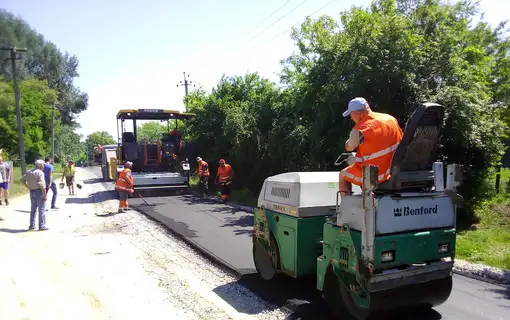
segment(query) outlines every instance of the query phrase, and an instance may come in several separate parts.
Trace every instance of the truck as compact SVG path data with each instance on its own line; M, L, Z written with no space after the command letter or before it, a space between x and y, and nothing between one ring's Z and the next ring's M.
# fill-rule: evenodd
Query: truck
M188 159L183 156L183 145L182 138L178 130L178 120L184 121L192 119L196 114L190 113L182 113L176 110L152 109L123 109L118 112L117 117L118 146L117 151L117 172L123 171L126 161L132 162L132 173L135 193L151 190L189 190L189 175L190 165ZM142 142L137 139L137 122L141 120L155 120L167 123L168 132L161 132L161 138L154 143L148 143L145 137ZM126 121L132 121L132 131L126 131ZM170 120L175 120L174 130L170 132Z
M452 163L446 164L436 159L445 107L435 103L421 103L406 123L403 137L392 159L390 179L378 184L378 166L364 165L362 186L354 186L352 195L339 196L338 187L339 172L288 172L269 177L263 183L254 212L253 241L253 259L258 274L264 281L272 281L278 273L295 278L315 275L316 285L334 316L342 318L349 314L356 319L365 319L374 314L406 307L423 306L433 307L442 304L448 299L452 289L452 272L455 256L457 206L462 199L456 191L462 180L462 166ZM343 153L333 163L338 166L345 166L355 161L354 153Z
M111 144L109 145L101 145L100 148L101 156L99 157L102 175L102 179L106 182L113 181L117 178L117 154L118 144Z

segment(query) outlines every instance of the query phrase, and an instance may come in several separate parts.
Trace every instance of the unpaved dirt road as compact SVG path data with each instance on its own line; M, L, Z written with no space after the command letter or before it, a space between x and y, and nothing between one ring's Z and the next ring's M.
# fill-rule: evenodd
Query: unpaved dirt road
M75 196L69 196L63 191L57 201L58 210L47 212L48 231L27 231L30 205L28 196L12 199L9 207L0 207L0 320L35 319L79 319L283 319L288 315L288 310L277 308L263 301L247 289L235 283L236 279L211 264L186 245L169 235L165 230L135 211L119 214L111 214L117 210L116 200L112 200L113 185L109 186L97 182L97 169L83 169L77 168L77 179L83 181L83 189Z

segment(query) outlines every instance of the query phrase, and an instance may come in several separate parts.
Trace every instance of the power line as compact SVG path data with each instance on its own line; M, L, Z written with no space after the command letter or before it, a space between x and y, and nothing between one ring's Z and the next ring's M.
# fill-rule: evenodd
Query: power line
M249 40L242 44L237 50L241 49L245 45L254 39L267 30L282 19L286 16L291 13L296 9L309 0L305 0L303 1L291 10L284 15L282 16L270 25L264 29L256 35Z
M289 2L294 1L292 0L288 0L275 11L268 16L263 20L256 26L242 36L235 40L228 48L231 48L236 42L240 40L246 35L250 33L260 26L261 25L267 20L270 18L281 9L286 6Z
M302 22L302 20L301 20L297 22L289 28L285 30L281 33L276 36L272 39L267 42L268 43L273 41L282 35L288 32L289 31L298 24ZM311 14L310 14L305 17L309 17L312 16L326 7L332 4L333 3L339 1L337 0L332 0Z
M195 87L195 84L192 84L192 81L189 81L189 73L187 76L185 71L184 73L183 71L184 78L184 82L180 81L180 84L177 84L177 87L182 86L186 87L185 88L185 96L188 96L189 92L188 87L191 86ZM187 106L186 108L186 113L187 111Z

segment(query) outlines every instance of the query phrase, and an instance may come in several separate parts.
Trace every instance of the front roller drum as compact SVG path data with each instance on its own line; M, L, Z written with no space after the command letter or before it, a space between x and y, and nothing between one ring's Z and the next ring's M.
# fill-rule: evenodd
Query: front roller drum
M337 317L341 317L342 313L347 312L353 316L356 320L364 320L373 315L383 312L390 312L400 308L428 307L430 308L444 303L450 296L452 289L452 276L423 283L404 286L389 290L369 293L369 308L361 308L356 302L357 298L356 294L349 290L331 271L325 280L324 297L331 310Z
M279 268L279 251L276 242L273 237L271 237L270 244L270 248L269 252L261 245L257 238L253 237L253 258L256 269L260 277L264 280L269 281L273 279L277 275Z

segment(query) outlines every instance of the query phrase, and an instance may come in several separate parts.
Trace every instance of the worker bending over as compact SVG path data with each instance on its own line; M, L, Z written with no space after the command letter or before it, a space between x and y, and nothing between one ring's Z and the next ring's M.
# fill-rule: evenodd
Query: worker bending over
M219 164L218 171L215 180L220 184L221 192L221 197L222 201L226 202L228 200L231 190L230 185L231 187L232 180L234 173L232 168L228 163L227 165L224 159L220 159Z
M202 157L197 157L196 159L198 167L198 174L200 181L200 192L202 197L205 197L208 191L210 173L208 163L200 158Z
M342 197L345 194L352 194L352 184L362 186L362 168L366 165L373 165L378 166L378 182L381 183L390 179L391 164L394 153L403 137L403 133L397 121L393 116L382 113L373 112L364 98L356 98L349 101L348 108L343 114L344 118L350 116L355 123L355 127L351 130L349 138L345 143L345 148L349 153L357 148L355 163L342 170L339 175L339 190Z
M128 200L129 194L134 193L133 186L133 180L132 173L131 169L133 164L129 161L125 163L123 171L121 171L116 182L115 190L117 190L119 195L119 206L118 213L124 212L128 210Z

